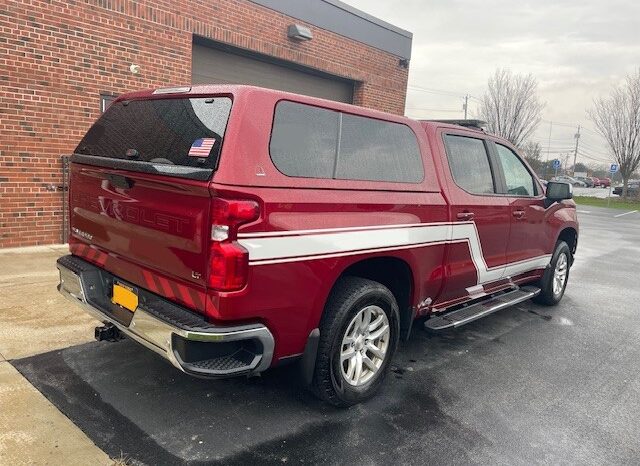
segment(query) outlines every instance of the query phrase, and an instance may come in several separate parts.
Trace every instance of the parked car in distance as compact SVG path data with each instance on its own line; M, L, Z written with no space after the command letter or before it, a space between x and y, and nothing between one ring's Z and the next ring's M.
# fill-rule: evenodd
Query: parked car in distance
M576 177L577 180L582 182L584 183L586 187L593 187L594 185L593 180L589 177Z
M584 182L570 176L566 175L560 175L562 176L557 176L552 178L552 182L553 181L568 183L575 187L584 187L588 186Z
M638 196L640 189L640 182L636 181L629 181L627 187L627 196L632 197ZM623 185L618 185L613 190L613 194L621 196L623 192Z
M600 178L599 181L599 186L603 188L607 188L611 186L611 179L607 177L603 178Z
M531 298L544 305L555 305L563 298L578 241L578 222L570 184L549 182L545 194L535 174L511 143L478 129L479 121L420 121L333 101L248 86L196 85L121 95L87 132L72 155L70 166L70 254L58 259L60 293L105 324L95 330L96 339L114 341L124 334L168 360L174 367L192 376L213 378L257 374L275 366L297 361L304 380L320 398L340 407L369 399L380 388L400 340L409 338L414 320L422 317L427 331L449 330Z
M596 177L591 177L592 182L594 187L599 187L600 185L600 180Z

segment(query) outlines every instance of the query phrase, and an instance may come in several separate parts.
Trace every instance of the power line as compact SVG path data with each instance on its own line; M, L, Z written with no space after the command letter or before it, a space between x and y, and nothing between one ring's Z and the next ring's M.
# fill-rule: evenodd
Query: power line
M597 155L602 153L605 152L601 150L596 148L588 147L582 147L581 145L581 150L588 152L586 153L590 153L593 155Z
M607 145L605 141L599 141L592 139L587 139L586 144L587 142L587 146L596 147L606 147Z
M415 85L408 85L407 88L411 90L414 90L433 94L461 98L467 100L473 100L480 103L483 100L479 98L467 93L462 93L446 90L431 88L424 87Z
M548 142L556 143L563 142L570 142L569 138L565 137L561 138L552 138L550 139L545 137L539 136L541 137L536 137L530 138L531 140L543 142L547 143Z
M598 147L587 145L581 145L581 149L583 149L587 151L585 152L596 154L609 153L608 148L604 147Z
M463 98L466 94L448 91L444 90L429 88L419 86L411 85L406 86L408 89L420 91L428 93L457 97Z
M427 111L448 112L459 112L462 110L454 109L445 109L433 108L413 107L406 107L406 110L412 110Z
M565 123L548 120L542 119L540 120L541 122L550 123L554 125L554 126L571 127L571 128L575 127L575 124Z
M604 163L609 163L614 159L604 159L587 154L581 153L579 153L580 157L583 158Z
M580 154L580 157L588 160L597 162L605 164L611 163L612 160L604 160L593 157L586 156L585 154Z
M602 135L596 131L585 127L583 127L583 130L586 130L588 132L598 136L601 138L602 138Z

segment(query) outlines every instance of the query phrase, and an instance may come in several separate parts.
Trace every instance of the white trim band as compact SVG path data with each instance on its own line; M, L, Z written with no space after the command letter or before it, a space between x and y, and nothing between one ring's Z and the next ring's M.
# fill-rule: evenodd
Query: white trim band
M486 265L476 226L474 222L459 222L457 223L443 223L376 226L253 233L240 235L239 243L249 251L250 265L257 265L282 263L345 256L375 252L416 248L448 243L466 242L469 247L470 255L477 271L478 284L492 282L503 278L546 267L550 263L551 254L490 268Z

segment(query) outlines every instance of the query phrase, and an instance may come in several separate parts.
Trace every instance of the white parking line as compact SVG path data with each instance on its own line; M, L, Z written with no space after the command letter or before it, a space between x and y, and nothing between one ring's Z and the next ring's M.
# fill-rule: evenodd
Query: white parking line
M591 211L583 210L577 210L578 213L588 214L592 212Z
M614 216L614 218L616 218L631 214L638 212L638 210L635 210L620 214Z

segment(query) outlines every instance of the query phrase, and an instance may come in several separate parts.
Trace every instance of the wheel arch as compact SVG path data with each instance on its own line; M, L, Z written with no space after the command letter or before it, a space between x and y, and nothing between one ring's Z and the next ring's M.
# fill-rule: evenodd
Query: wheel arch
M414 275L410 265L403 259L392 256L379 256L360 260L346 267L333 284L332 289L340 279L346 276L355 276L375 281L382 284L388 288L394 296L398 305L400 322L401 338L407 339L416 312L412 304L415 291Z
M557 238L556 243L559 241L563 241L567 243L571 252L572 256L574 255L577 249L578 237L578 232L576 228L570 226L561 230Z

